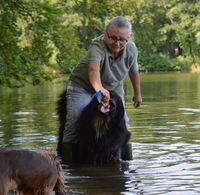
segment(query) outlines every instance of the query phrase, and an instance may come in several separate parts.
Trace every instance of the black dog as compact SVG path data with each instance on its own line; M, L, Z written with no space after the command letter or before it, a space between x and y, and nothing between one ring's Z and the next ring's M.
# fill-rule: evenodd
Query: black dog
M81 163L106 163L110 162L114 159L118 159L119 157L118 152L125 146L128 141L130 137L130 132L127 130L124 117L124 107L121 98L114 92L110 90L110 101L106 104L101 101L101 94L95 95L89 104L85 107L77 121L76 126L76 130L79 136L79 140L76 146L76 162ZM60 153L62 157L62 140L64 128L66 120L66 90L61 95L58 104L57 112L59 117L60 126L59 128L58 145L57 149L59 155Z

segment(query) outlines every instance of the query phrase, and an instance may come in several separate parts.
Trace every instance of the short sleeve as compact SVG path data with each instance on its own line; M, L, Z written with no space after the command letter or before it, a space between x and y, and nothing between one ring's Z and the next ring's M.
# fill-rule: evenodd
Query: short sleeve
M87 53L86 58L88 63L91 62L95 63L100 65L103 55L103 49L101 45L97 43L92 43L89 48Z
M130 44L128 49L129 57L129 61L130 67L129 72L137 72L139 71L138 64L138 50L136 46L132 41L131 44Z

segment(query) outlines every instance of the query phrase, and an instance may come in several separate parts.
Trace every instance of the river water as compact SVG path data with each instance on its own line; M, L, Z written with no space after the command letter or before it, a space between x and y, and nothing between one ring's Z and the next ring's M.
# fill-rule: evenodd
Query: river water
M143 103L141 107L137 109L133 108L131 101L132 95L132 89L128 79L125 84L126 98L126 107L130 120L130 130L132 134L131 140L133 153L133 160L119 163L120 164L102 166L98 167L82 165L71 167L67 165L63 166L65 173L65 187L69 194L114 195L122 194L129 195L136 195L140 194L149 195L195 195L200 194L200 74L182 73L149 73L145 74L141 74L141 82L143 99ZM17 89L11 89L0 86L0 146L17 146L25 148L38 149L51 149L55 151L57 139L57 131L58 125L56 111L56 101L65 84L61 83L56 83L52 84L45 84L41 86L27 86Z

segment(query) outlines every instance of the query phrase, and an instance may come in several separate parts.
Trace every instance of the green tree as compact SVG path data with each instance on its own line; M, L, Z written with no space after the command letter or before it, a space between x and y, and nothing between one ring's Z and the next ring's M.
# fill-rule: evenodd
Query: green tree
M53 77L52 70L57 69L63 73L70 72L88 48L92 39L102 33L107 22L113 17L118 15L122 15L128 18L133 25L133 34L132 38L136 43L139 50L139 59L141 71L155 71L180 70L185 69L185 64L191 64L191 59L195 62L199 62L200 50L199 51L200 39L200 2L197 0L150 0L117 0L113 1L107 0L98 1L88 0L36 0L32 1L22 0L0 0L0 84L13 85L22 85L26 82L37 84L44 80L51 80ZM177 42L183 50L183 58L169 59L169 46Z
M25 81L33 84L37 84L44 80L51 80L53 76L51 69L59 66L66 71L70 71L72 65L76 60L85 51L79 48L79 39L75 35L74 30L66 23L65 10L65 5L60 2L48 3L36 0L31 2L24 0L1 0L0 7L0 80L0 84L4 84L12 86L14 85L19 86L24 84Z
M200 56L200 52L199 48L200 44L199 41L200 33L200 2L197 0L193 0L191 1L187 0L183 0L178 2L174 1L170 1L172 2L168 7L167 11L166 16L169 20L171 22L165 25L165 29L167 33L172 35L170 38L176 41L180 42L182 48L183 48L185 56L186 55L190 55L195 61L195 57Z

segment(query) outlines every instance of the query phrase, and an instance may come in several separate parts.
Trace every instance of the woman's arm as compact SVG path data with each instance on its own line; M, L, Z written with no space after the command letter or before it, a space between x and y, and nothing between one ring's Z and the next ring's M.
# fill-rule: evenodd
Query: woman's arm
M104 101L108 101L110 99L110 95L108 90L105 89L102 85L100 77L100 65L99 65L95 63L89 63L88 66L88 74L89 80L92 86L96 92L100 90L101 90L102 93L104 97Z
M129 77L131 81L133 87L134 93L134 105L135 107L139 107L141 105L142 101L141 91L140 82L140 77L139 72L131 72L130 74L129 72Z

